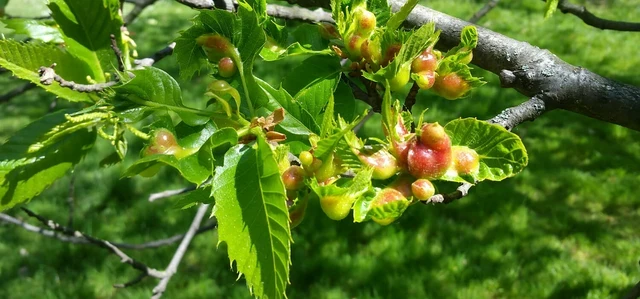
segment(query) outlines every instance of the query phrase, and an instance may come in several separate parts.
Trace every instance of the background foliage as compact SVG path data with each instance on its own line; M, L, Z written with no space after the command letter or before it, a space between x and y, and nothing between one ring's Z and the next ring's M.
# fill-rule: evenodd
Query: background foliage
M306 219L293 233L290 298L329 298L458 297L462 298L619 297L640 278L640 200L640 133L563 111L553 111L531 123L520 124L514 131L522 137L531 158L528 167L517 177L498 183L486 182L473 189L469 196L453 204L410 209L396 224L385 228L371 222L359 226L348 221L332 222L316 207L309 208ZM137 273L100 249L88 246L65 244L6 226L0 226L0 298L146 298L154 280L128 289L114 289L111 284L126 281ZM195 210L173 211L171 198L150 204L145 198L151 193L181 187L188 183L167 168L154 178L119 179L127 163L107 169L98 169L99 159L109 153L110 145L102 140L75 170L76 227L88 233L113 241L142 242L184 232ZM597 73L629 84L640 85L638 73L640 35L632 33L602 31L583 25L579 19L559 13L544 21L544 2L535 0L504 1L481 21L479 25L547 49L572 64L583 66ZM208 297L249 298L244 281L236 281L223 248L216 250L217 236L214 231L197 237L167 291L168 298ZM485 119L525 99L514 91L499 89L496 76L478 71L490 82L466 100L451 102L426 94L419 95L418 106L429 106L428 118L443 123L458 116ZM176 37L179 30L186 28L196 12L167 0L148 8L130 28L141 56L150 55ZM46 113L54 96L35 90L0 106L0 143L14 132ZM65 224L67 213L66 203L71 176L66 176L28 205L32 210ZM635 0L585 1L594 13L612 19L636 21L640 11ZM468 18L483 5L483 1L455 0L431 0L425 5L461 18ZM181 83L185 105L201 105L208 78L198 77ZM257 64L256 73L274 83L279 82L296 60ZM42 0L13 1L6 12L24 17L47 14ZM143 258L150 267L164 268L175 247L129 253L135 258ZM361 132L365 136L381 136L379 118L373 118ZM168 58L155 65L178 78L175 58ZM3 91L20 84L4 76L0 80ZM58 108L73 105L60 100ZM25 217L17 209L8 213Z

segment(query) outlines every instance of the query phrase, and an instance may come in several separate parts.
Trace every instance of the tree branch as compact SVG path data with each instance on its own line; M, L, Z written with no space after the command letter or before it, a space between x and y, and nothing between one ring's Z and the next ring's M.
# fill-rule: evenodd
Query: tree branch
M134 64L136 65L135 69L140 69L146 67L152 66L152 65L168 56L172 55L173 52L176 44L177 43L173 42L171 44L159 51L155 53L150 57L137 60L134 60Z
M459 199L468 195L469 189L474 185L467 183L463 183L453 192L446 194L437 194L428 199L428 200L423 202L424 204L435 203L440 203L447 204Z
M625 299L633 299L640 298L640 282L639 282L622 298Z
M166 289L168 283L171 278L176 272L179 265L187 249L208 209L209 205L207 204L202 204L198 209L196 214L188 230L165 271L167 275L161 279L157 286L153 290L153 294L152 299L156 299L160 298Z
M33 83L29 82L10 91L2 95L0 95L0 103L8 102L9 101L13 98L22 94L29 90L30 90L36 87L37 85Z
M610 80L582 68L570 65L548 51L540 49L524 42L517 41L484 28L478 27L479 38L478 45L474 52L473 63L500 76L503 86L513 88L530 98L543 92L549 98L544 100L547 105L578 113L608 122L621 125L636 130L640 130L640 93L640 88ZM458 44L461 30L470 23L418 5L407 18L406 24L417 26L433 21L441 31L440 40L436 47L448 49ZM401 0L388 0L396 13L405 2ZM511 75L507 79L501 73Z
M22 208L29 216L38 219L39 221L53 230L64 234L68 236L72 236L84 239L90 243L108 250L112 253L120 257L122 263L128 264L145 275L161 279L171 275L166 271L161 271L151 268L140 262L130 257L108 241L95 238L77 231L68 228L60 225L52 220L48 220L26 208Z
M132 3L135 5L131 11L125 16L124 20L125 24L129 25L130 24L140 15L145 8L155 3L158 0L139 0L135 1L126 1Z
M60 234L53 230L50 230L34 226L23 221L3 213L0 213L0 219L5 223L16 225L30 232L38 233L44 236L56 239L63 242L77 244L92 244L86 239L81 237L69 236L62 234ZM148 242L139 244L135 244L114 242L109 242L113 245L119 248L137 250L149 249L161 247L173 244L182 240L185 236L185 234L178 234L167 238ZM217 226L217 221L212 223L204 225L197 230L195 234L200 234L215 229Z
M626 31L633 32L640 32L640 23L617 21L609 20L600 18L591 13L585 6L573 4L565 0L561 0L558 5L558 9L565 14L572 14L581 19L585 24L604 30Z
M51 85L54 81L58 82L60 86L72 89L81 92L94 92L101 91L105 89L113 86L117 84L116 80L104 83L90 84L82 84L76 83L72 81L68 81L56 74L54 69L56 65L55 63L49 67L40 67L39 72L40 82L45 85Z
M496 7L500 0L491 0L488 2L470 18L469 21L471 23L476 23L483 17L487 14L494 8Z
M417 95L420 89L417 83L415 81L405 99L404 105L403 106L403 110L406 111L411 112L412 108L415 104Z

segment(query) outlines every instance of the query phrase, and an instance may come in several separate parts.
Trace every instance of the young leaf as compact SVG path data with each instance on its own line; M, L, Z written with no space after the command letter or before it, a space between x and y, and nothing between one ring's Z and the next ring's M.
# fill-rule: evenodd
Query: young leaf
M66 52L55 46L32 43L22 43L10 40L0 40L0 66L12 71L15 76L29 81L58 96L73 102L85 102L89 103L93 102L91 95L87 93L83 93L67 88L62 87L56 82L50 85L41 84L37 71L41 66L51 66L54 62L59 64L56 68L56 73L69 80L73 80L80 83L86 83L85 75L88 69L86 65L81 61L76 60Z
M557 9L559 2L559 0L546 0L545 10L545 14L544 16L545 18L549 18Z
M209 118L207 112L187 107L183 105L181 91L177 82L167 73L157 68L149 67L144 69L132 71L135 77L121 86L114 87L116 94L116 99L123 101L130 101L140 105L158 109L168 109L178 114L186 124L197 126L206 123Z
M399 11L391 16L386 25L388 30L393 31L397 30L402 24L411 12L416 5L418 4L419 0L408 0L402 7Z
M357 125L360 120L360 117L349 124L345 124L339 128L339 131L318 141L316 149L314 151L314 155L322 160L325 156L329 155L338 145L342 141L344 136L349 132Z
M279 108L282 108L286 111L284 120L277 126L286 132L288 138L294 135L306 137L313 133L319 133L320 130L318 125L309 112L302 108L300 103L295 101L287 91L281 88L277 90L264 81L258 80L258 83L268 97L268 103L262 107L266 109L265 115Z
M317 25L307 24L302 24L289 34L289 38L286 36L278 38L268 38L264 48L261 50L260 55L265 61L273 61L292 56L313 55L331 55L333 52L329 49L327 41L322 38ZM273 26L266 28L268 34L275 34L277 33L270 33L276 29L268 29L275 27ZM282 32L286 35L290 31L282 29ZM290 40L294 40L292 43L286 43Z
M259 136L255 146L237 145L227 152L224 159L224 166L217 168L213 181L212 194L216 203L213 213L217 218L219 227L219 241L227 244L229 258L232 264L235 260L237 270L244 275L249 288L257 298L284 298L286 285L289 281L290 247L291 238L285 190L273 152L262 136Z
M470 175L474 181L490 180L495 181L499 181L513 176L522 171L528 163L528 158L526 149L518 135L508 131L499 125L489 123L471 118L452 120L444 127L448 135L449 135L454 146L466 146L476 151L480 158L480 165L479 172ZM441 179L450 181L463 182L468 180L461 177L454 173L447 172Z
M120 0L87 1L83 0L49 0L49 6L52 16L62 31L65 43L71 54L78 59L86 62L92 72L87 74L94 80L100 82L106 82L105 73L112 71L117 64L115 60L115 55L111 47L110 35L113 34L116 38L119 47L127 55L128 48L122 41L122 33L121 28L123 21L118 12L120 5ZM125 56L125 64L128 65L128 55Z
M320 197L327 196L342 196L356 204L353 206L354 212L354 222L362 222L367 212L361 209L359 202L361 202L366 195L365 194L373 188L371 178L373 172L373 168L365 168L355 174L357 175L353 179L349 179L344 185L333 184L324 186L319 185L314 177L308 180L310 188ZM364 215L359 213L364 212Z
M63 110L46 116L36 121L19 131L0 147L0 211L6 210L39 194L57 179L63 176L70 169L81 160L84 155L91 149L95 141L96 132L85 129L77 131L60 138L55 142L41 149L34 154L29 153L30 146L40 141L43 135L67 121L64 115L69 112Z

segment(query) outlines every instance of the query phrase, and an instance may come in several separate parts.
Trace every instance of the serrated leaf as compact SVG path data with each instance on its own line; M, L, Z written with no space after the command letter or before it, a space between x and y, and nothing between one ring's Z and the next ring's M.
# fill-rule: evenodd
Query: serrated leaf
M317 142L317 146L314 151L314 156L322 160L334 150L343 139L343 137L355 127L359 123L360 117L349 124L344 126L340 128L338 132L324 138Z
M248 287L257 298L281 298L285 296L285 288L289 281L290 245L291 237L285 191L273 152L261 135L255 146L238 145L232 148L225 156L224 166L217 168L213 183L213 194L216 204L213 212L218 221L219 242L226 242L230 261L236 263L236 269L245 276Z
M122 85L113 88L116 93L116 99L122 101L130 101L140 105L156 109L166 109L177 113L182 119L186 123L193 126L205 124L209 118L206 112L184 106L182 100L181 90L177 82L167 73L159 69L153 67L149 67L144 69L131 71L135 76L134 78Z
M40 83L40 79L38 73L38 69L43 66L49 66L57 62L56 73L68 80L73 80L80 83L87 82L83 77L87 67L84 63L76 60L66 52L53 45L49 45L30 43L26 44L10 40L0 40L0 66L12 71L15 76L27 80L60 97L73 102L93 102L90 95L62 87L56 82L50 85L44 85Z
M123 21L118 12L120 5L119 0L88 1L84 0L49 0L51 15L60 28L68 51L77 59L85 61L90 68L92 78L99 82L106 82L105 73L114 70L117 64L115 55L111 47L110 34L115 35L119 48L126 54L128 47L123 43L121 28ZM125 64L128 65L128 57L125 57Z
M28 36L27 37L45 42L62 43L62 36L58 28L53 26L54 25L49 22L41 20L25 19L16 18L14 19L5 19L0 21L6 25L6 28L13 30L12 34Z
M30 146L40 141L42 136L57 126L66 122L64 115L67 111L60 111L46 116L36 121L19 131L0 147L0 211L8 209L38 195L52 183L62 176L83 158L86 153L91 149L95 141L96 135L95 131L91 131L84 129L65 136L34 154L29 153Z
M291 137L295 138L295 135L306 137L313 133L319 133L320 128L309 112L303 109L299 103L293 100L292 96L284 89L276 89L264 81L258 80L258 83L267 96L268 100L267 104L263 107L267 112L262 114L267 114L279 108L283 108L285 111L285 117L283 121L278 124L278 128L282 129L287 135L288 140Z
M480 167L478 173L470 175L476 182L485 180L498 181L511 177L522 171L528 163L528 158L526 149L519 136L496 124L492 124L472 118L452 120L445 127L446 132L448 133L454 146L466 146L476 151L480 158ZM450 181L463 182L469 180L448 172L445 176L439 179Z
M334 111L336 116L340 116L348 122L352 122L356 115L356 100L354 96L351 88L344 81L340 81L334 93L335 108Z
M324 80L314 82L314 84L308 86L300 91L295 95L294 100L300 104L302 108L309 112L316 121L320 121L320 116L323 109L327 104L330 98L332 98L339 79L339 75L333 77L329 77ZM333 110L331 115L333 118Z

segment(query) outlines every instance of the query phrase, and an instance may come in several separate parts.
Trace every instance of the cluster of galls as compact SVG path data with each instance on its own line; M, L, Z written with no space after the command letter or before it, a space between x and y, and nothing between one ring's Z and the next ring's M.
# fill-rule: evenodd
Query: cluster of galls
M468 175L477 173L479 169L479 156L474 150L463 146L452 146L450 138L442 126L437 123L426 123L414 134L410 134L399 118L395 129L395 134L390 137L391 143L389 151L383 149L376 152L372 155L358 154L362 163L373 168L374 179L385 180L397 176L390 184L377 192L371 203L371 210L369 214L372 220L383 225L387 225L399 218L409 205L418 201L427 201L437 192L431 181L439 178L446 174Z
M217 63L218 69L218 73L221 77L228 78L234 76L237 71L237 61L235 61L238 56L235 48L231 42L225 37L219 34L206 34L197 38L196 42L205 52L209 60L213 63Z
M331 46L335 53L343 58L352 61L349 65L351 76L359 76L363 71L370 72L375 72L391 63L400 51L402 46L400 42L381 45L380 37L374 34L376 27L376 18L373 13L361 7L356 7L354 13L355 30L351 30L346 36L341 36L334 25L324 23L319 26L322 37L331 40L342 40L344 48L337 45ZM469 82L455 72L448 70L438 73L438 67L443 58L443 54L439 51L429 47L413 60L411 64L401 65L397 72L388 76L391 91L401 90L412 78L419 88L423 90L431 89L436 93L447 99L452 100L465 96L471 89ZM461 49L470 53L460 63L467 64L471 61L472 53L466 49Z

